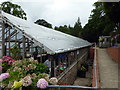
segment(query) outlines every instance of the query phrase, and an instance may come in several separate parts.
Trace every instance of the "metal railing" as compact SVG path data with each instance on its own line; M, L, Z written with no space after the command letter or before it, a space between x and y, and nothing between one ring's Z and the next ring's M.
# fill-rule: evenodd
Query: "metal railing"
M98 82L97 69L97 65L96 67L97 61L97 56L96 58L97 54L96 46L95 44L94 53L94 65L93 63L94 68L95 80L95 87L98 88Z
M81 89L79 88L84 89L93 89L91 90L95 89L99 89L95 87L93 87L81 86L76 86L68 85L70 86L58 85L49 85L46 87L51 88L75 88L79 89L77 88Z

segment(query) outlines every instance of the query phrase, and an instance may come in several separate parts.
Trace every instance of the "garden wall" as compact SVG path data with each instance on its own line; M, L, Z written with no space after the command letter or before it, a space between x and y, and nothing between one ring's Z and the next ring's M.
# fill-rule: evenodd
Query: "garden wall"
M112 47L107 49L107 53L110 55L113 60L120 64L120 47Z
M99 89L100 87L100 76L98 75L100 75L99 71L98 60L98 53L97 49L91 48L92 50L91 49L92 53L91 51L92 55L94 52L94 58L92 59L94 59L92 73L92 87L96 87L96 85ZM97 81L97 82L96 83L96 81Z
M58 78L58 82L59 80L58 84L65 85L72 85L74 82L77 76L77 71L80 67L82 62L85 60L87 60L88 56L88 48L84 48L84 50L81 50L80 54L81 53L82 53L80 58L74 62L71 66L62 73L61 74Z

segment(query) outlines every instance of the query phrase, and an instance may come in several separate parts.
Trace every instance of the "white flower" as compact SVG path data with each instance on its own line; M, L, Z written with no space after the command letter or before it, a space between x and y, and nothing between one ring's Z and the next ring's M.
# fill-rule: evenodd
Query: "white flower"
M59 82L58 81L56 77L52 77L52 79L51 77L49 81L50 83L51 84L55 85Z

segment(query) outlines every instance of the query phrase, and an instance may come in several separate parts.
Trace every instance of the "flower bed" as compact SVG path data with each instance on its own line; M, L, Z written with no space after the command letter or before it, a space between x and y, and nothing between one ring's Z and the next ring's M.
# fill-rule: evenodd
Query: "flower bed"
M36 60L31 59L33 58L21 60L14 60L10 57L9 56L5 56L0 59L0 63L1 71L3 68L2 74L0 76L0 83L2 84L0 84L2 88L21 88L26 87L37 86L39 88L46 88L48 84L56 85L58 81L55 77L51 78L49 78L49 74L48 76L49 70L46 65L42 64L43 63L38 63L38 61ZM8 66L9 64L9 68Z

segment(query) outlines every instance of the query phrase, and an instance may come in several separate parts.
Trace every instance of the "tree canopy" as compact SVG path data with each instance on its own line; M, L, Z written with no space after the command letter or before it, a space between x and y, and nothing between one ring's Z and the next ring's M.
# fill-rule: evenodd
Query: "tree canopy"
M11 3L13 2L6 1L7 2L3 2L1 5L1 9L5 12L13 15L26 20L27 19L26 14L22 8L20 8L22 7L16 4Z
M89 18L88 22L84 27L82 31L82 37L87 40L91 42L97 42L99 37L99 36L106 35L110 35L110 33L114 30L115 26L115 22L112 22L110 18L106 13L104 8L104 4L101 2L96 2L95 4L94 2L95 9L92 10L92 13Z
M115 28L117 33L120 33L120 1L118 2L113 2L105 3L107 2L102 3L104 4L104 10L106 14L109 18L111 21L115 23Z
M120 17L119 19L120 15L120 2L96 2L92 5L95 7L91 12L91 15L90 16L87 24L82 28L81 25L79 17L76 23L75 21L75 23L73 27L65 25L63 26L55 27L56 30L69 34L75 36L80 37L89 41L90 42L98 42L99 35L100 36L106 36L111 35L111 34L115 29L117 33L120 33Z
M52 28L52 24L49 23L43 19L37 19L39 20L35 21L36 24L44 26L50 28Z
M74 27L69 26L71 25L67 26L67 25L57 27L56 25L54 29L62 32L68 34L78 37L80 37L80 34L82 30L81 21L80 23L80 18L77 18L79 19L75 22Z
M79 16L77 22L75 22L73 33L74 36L79 37L80 37L80 35L82 30L81 21L80 23L80 19Z
M104 5L104 10L106 14L110 19L112 21L116 23L120 23L120 17L119 19L120 15L120 2L108 2L110 3L105 2L103 3Z

